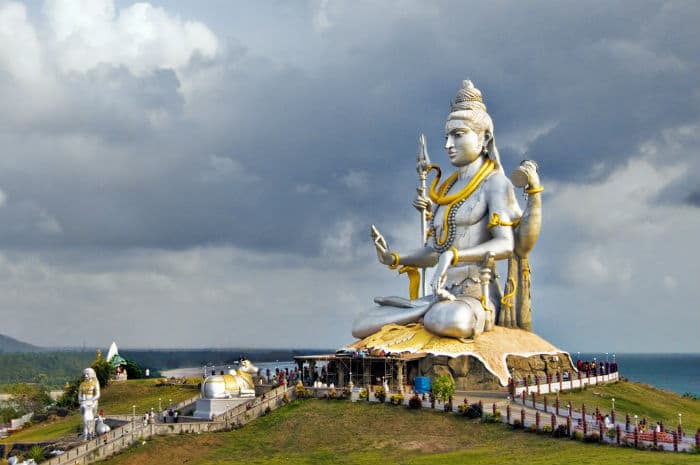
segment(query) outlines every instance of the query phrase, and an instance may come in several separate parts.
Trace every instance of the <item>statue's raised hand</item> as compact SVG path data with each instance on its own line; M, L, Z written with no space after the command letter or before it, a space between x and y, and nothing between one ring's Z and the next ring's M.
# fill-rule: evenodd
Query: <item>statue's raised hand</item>
M376 227L375 225L371 225L371 235L376 251L379 262L385 265L393 265L394 259L390 253L386 240Z
M532 160L523 160L519 166L515 169L511 175L511 182L517 187L523 188L527 186L535 189L540 187L540 181L538 171L538 166L536 162Z
M417 190L418 192L417 196L413 200L412 204L417 210L422 211L426 210L431 211L432 210L433 202L422 194L422 189L418 188Z

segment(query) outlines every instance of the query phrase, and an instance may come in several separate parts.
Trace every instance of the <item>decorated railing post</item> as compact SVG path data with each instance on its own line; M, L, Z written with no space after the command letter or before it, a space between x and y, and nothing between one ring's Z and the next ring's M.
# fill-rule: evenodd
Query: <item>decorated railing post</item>
M495 417L496 413L496 409L497 410L495 401L493 404L492 402L492 413Z
M604 438L605 428L604 424L602 420L599 420L598 422L599 438L599 442L604 442Z
M521 424L523 427L524 429L525 425L525 415L526 413L524 408L521 408L520 414L521 420Z
M699 427L695 434L695 446L697 450L700 450L700 429Z
M571 403L570 402L567 406L568 410L568 416L571 417L573 416L573 407Z
M658 437L656 429L654 428L652 433L652 437L653 443L654 448L657 448L658 444Z
M548 413L548 406L547 397L545 394L543 397L544 412L547 413Z
M672 432L673 438L673 448L674 452L678 452L678 444L679 440L678 435L676 432Z
M659 426L660 432L665 432L665 426L663 421L662 419L659 423Z
M523 378L523 383L525 387L524 393L525 392L527 394L529 390L528 385L528 378L526 377Z
M540 381L538 376L536 375L535 374L534 380L537 394L540 394Z
M509 403L506 407L507 423L510 424L511 420L511 407Z
M553 434L556 428L556 416L555 414L551 414L550 419L550 424L552 432Z
M583 434L584 438L587 436L588 432L588 425L585 419L585 414L583 417L582 427L583 425Z
M586 409L585 404L582 403L581 408L582 421L583 421L585 425L586 422Z
M521 401L522 405L525 405L526 394L526 390L522 390L524 391L521 391Z
M540 412L538 411L536 411L535 416L535 421L536 431L539 431L540 429Z
M600 411L598 406L596 406L595 410L595 414L596 422L600 417Z
M628 413L626 413L625 426L625 431L628 432L630 431L630 414Z
M559 415L560 401L558 393L555 400L555 412L557 416Z
M533 409L536 408L536 399L537 393L534 391L532 391L531 395L532 405Z
M677 428L677 434L679 438L679 440L682 440L683 436L683 433L682 426L679 424Z
M621 429L620 425L616 425L615 427L616 435L616 442L618 446L620 445L621 441Z
M638 431L638 426L635 425L633 433L634 443L634 447L637 448L638 448L639 444ZM677 450L677 446L673 448L675 449L673 450Z
M563 377L561 372L558 372L559 389L560 391L563 390Z

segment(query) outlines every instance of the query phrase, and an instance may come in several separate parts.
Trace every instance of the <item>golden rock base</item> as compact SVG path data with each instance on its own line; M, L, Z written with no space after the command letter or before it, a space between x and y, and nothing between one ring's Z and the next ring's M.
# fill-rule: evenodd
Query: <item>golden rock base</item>
M404 326L392 324L384 326L376 333L356 342L349 346L358 349L380 350L394 354L409 353L451 357L472 356L481 361L488 371L498 378L502 386L506 386L510 375L507 363L508 356L530 357L537 355L569 355L534 333L528 331L497 326L491 331L483 333L474 340L461 340L453 338L436 336L430 333L418 322Z

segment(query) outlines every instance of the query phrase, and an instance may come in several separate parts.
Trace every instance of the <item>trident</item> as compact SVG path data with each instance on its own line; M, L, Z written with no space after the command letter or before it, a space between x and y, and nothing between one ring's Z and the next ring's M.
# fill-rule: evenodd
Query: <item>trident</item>
M419 187L416 189L420 196L425 197L426 189L426 178L428 169L430 165L430 161L426 147L426 139L423 133L419 138L417 160L416 168L419 179ZM420 212L421 238L421 246L425 247L427 244L427 231L428 213L426 208L423 208ZM427 290L425 268L422 268L421 272L422 292L422 296L426 296Z

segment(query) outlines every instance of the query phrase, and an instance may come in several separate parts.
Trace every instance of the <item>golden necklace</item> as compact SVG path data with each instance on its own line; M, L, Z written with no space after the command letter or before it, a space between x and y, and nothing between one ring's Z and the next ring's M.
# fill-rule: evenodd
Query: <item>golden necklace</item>
M435 236L436 251L441 252L445 250L451 246L455 235L455 220L457 210L456 207L465 201L468 197L472 195L485 179L495 170L496 166L492 159L487 159L465 187L458 192L447 196L447 192L456 181L459 173L456 171L442 183L436 193L435 189L441 178L441 169L436 165L429 165L427 172L436 169L437 174L430 187L429 192L429 196L431 200L441 206L447 205L445 213L443 217L443 226L440 237Z

